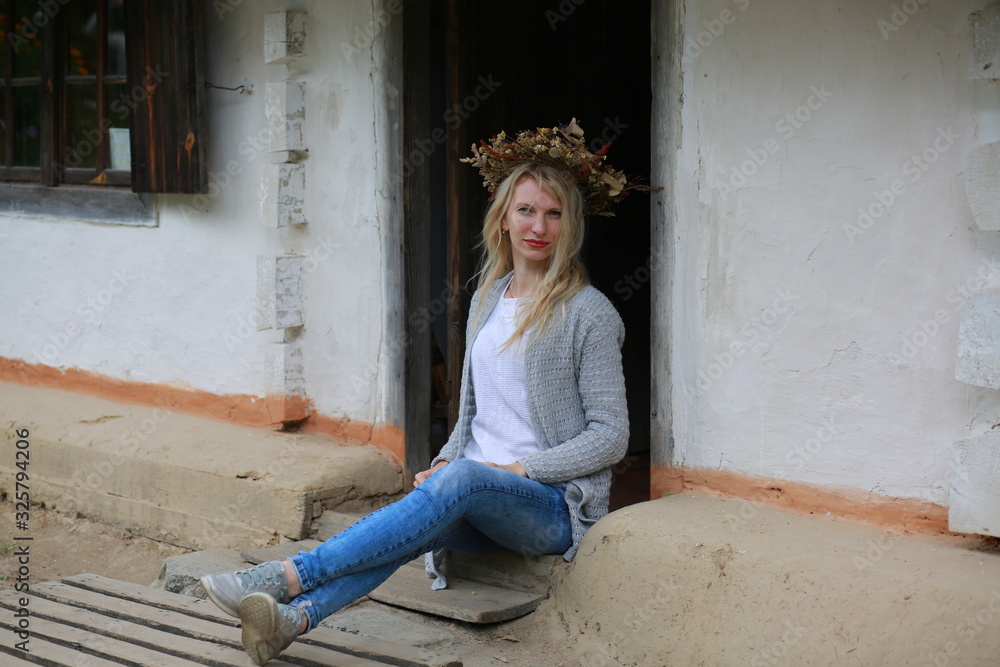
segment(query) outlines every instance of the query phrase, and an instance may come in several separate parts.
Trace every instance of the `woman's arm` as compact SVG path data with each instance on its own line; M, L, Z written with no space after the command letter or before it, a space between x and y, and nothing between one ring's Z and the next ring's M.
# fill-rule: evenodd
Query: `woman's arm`
M525 456L519 461L530 478L545 483L557 483L588 475L613 466L625 456L628 444L629 424L621 357L621 346L624 340L624 328L613 306L602 296L596 312L588 312L586 326L579 343L580 350L576 384L583 415L583 429L554 447Z

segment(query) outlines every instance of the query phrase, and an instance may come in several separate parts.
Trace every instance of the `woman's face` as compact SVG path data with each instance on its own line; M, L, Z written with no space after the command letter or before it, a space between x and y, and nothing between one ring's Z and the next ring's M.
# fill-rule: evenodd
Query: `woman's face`
M552 193L542 188L534 178L526 177L515 187L513 196L501 224L503 230L508 231L515 265L520 265L525 268L544 268L553 252L555 243L560 233L562 205Z

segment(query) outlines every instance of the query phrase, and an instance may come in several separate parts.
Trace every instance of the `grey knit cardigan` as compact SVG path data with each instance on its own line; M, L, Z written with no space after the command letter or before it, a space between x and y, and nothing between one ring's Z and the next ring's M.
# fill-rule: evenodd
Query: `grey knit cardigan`
M597 289L589 285L565 302L565 314L557 304L549 330L525 351L525 381L532 427L539 450L519 460L529 478L546 484L563 485L572 525L572 545L563 556L568 562L574 557L584 533L608 512L612 467L625 456L630 432L620 349L625 335L623 323L610 301ZM475 339L508 282L506 278L495 281L487 294L482 316L476 318L479 290L472 298L461 384L458 420L449 439L434 462L457 460L470 437L471 424L475 411L475 396L469 379L471 350Z

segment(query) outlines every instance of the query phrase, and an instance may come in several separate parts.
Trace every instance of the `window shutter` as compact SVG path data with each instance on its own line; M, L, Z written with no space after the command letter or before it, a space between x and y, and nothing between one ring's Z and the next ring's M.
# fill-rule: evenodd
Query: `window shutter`
M204 54L201 4L195 0L129 0L125 6L128 88L129 92L132 181L132 191L143 193L204 193L207 189L207 165L205 154Z

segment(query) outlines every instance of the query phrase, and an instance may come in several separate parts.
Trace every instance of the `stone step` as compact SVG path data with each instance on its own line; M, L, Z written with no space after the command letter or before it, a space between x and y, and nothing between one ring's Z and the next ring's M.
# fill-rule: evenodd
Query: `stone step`
M303 539L309 536L313 519L324 509L363 499L391 497L402 490L402 476L390 458L369 445L323 436L266 431L182 414L167 409L126 404L63 391L0 383L0 422L6 435L0 442L0 491L14 497L16 469L16 431L26 432L30 459L31 500L61 511L80 514L149 537L192 548L264 546L285 539Z

